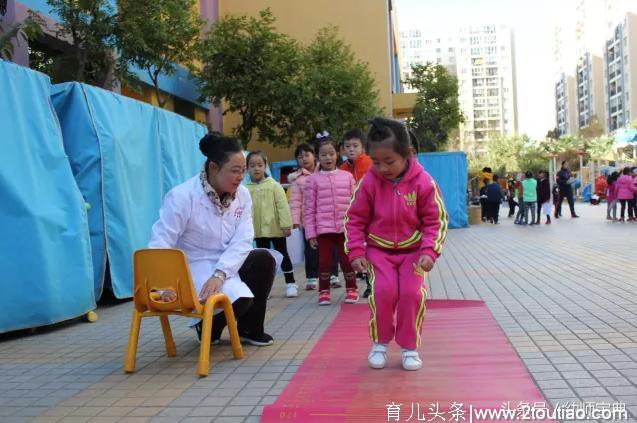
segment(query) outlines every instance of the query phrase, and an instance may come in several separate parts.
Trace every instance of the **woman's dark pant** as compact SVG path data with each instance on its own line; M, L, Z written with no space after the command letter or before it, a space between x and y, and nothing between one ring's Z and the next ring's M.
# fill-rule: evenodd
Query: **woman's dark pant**
M570 209L571 217L576 215L574 207L574 198L572 189L570 185L566 186L560 186L560 195L557 207L557 215L561 217L561 210L563 199L566 198Z
M276 263L271 254L266 251L251 251L239 271L239 277L248 287L252 291L254 298L241 297L233 303L233 310L238 323L238 330L240 334L260 335L264 333L264 321L266 313L267 301L274 279L276 271ZM212 338L214 340L219 338L227 323L224 313L217 313L213 319Z
M509 208L509 212L508 217L513 217L515 213L515 209L517 205L517 204L513 198L509 198L508 200Z
M633 220L634 216L634 206L635 200L632 200L620 199L621 208L621 212L620 216L622 220L623 218L624 220L625 214L626 205L628 205L628 218Z

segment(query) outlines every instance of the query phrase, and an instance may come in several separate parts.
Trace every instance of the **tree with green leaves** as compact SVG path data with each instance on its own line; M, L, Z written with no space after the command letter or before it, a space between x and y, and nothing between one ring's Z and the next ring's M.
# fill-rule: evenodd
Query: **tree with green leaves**
M487 140L484 153L474 155L470 157L469 164L470 172L474 173L486 166L491 167L497 174L501 175L530 171L536 173L541 170L547 170L549 162L547 152L545 148L542 144L532 140L526 135L519 135L511 136L495 134Z
M39 15L29 10L29 15L23 22L14 24L6 28L0 23L0 58L8 60L12 60L13 55L15 52L15 42L20 40L27 42L40 36L43 31L43 22Z
M276 146L289 146L298 141L313 138L316 133L326 130L337 137L347 129L364 126L369 118L380 112L374 79L367 65L356 59L351 49L339 36L335 26L321 29L315 39L307 46L301 46L297 41L276 31L274 27L275 18L267 8L258 17L228 16L214 24L202 43L202 69L196 74L203 98L218 106L224 104L223 114L238 112L242 120L233 131L245 147L258 134L259 139Z
M153 85L159 104L162 109L168 99L160 94L159 75L174 75L179 64L190 68L197 55L197 44L202 23L196 10L197 0L119 0L118 5L117 36L117 46L119 53L117 64L118 75L125 81L130 81L132 77L129 70L133 65L147 73Z
M579 132L579 136L587 140L602 136L604 134L604 130L601 123L599 119L596 115L593 115L590 122L587 126L580 129Z
M546 138L549 139L555 140L559 138L561 134L558 128L554 128L554 129L549 130L546 135Z
M276 31L274 27L275 20L269 9L259 13L259 17L233 16L224 17L214 24L206 35L201 46L201 55L202 67L196 74L203 100L209 100L216 106L224 105L223 114L238 113L242 119L233 132L246 148L257 132L261 139L275 145L279 144L288 145L292 140L284 138L290 126L287 115L301 97L295 88L301 65L300 47L296 41L289 37Z
M291 128L290 135L304 139L313 138L316 133L326 130L338 138L348 129L365 127L371 117L383 113L378 105L378 93L373 76L367 64L357 59L351 48L340 36L336 27L330 26L320 30L314 40L303 50L301 71L298 79L296 79L297 89L301 96L298 109L292 111L294 117L291 121L297 123L296 128Z
M58 82L64 82L60 79L65 79L65 70L71 69L75 70L71 80L82 82L109 89L113 83L112 73L115 61L114 49L115 43L115 28L116 18L114 10L109 0L46 0L53 13L60 17L56 35L61 39L68 40L71 45L69 50L60 56L54 58L53 73L52 78ZM60 74L60 78L55 77Z
M407 121L408 125L415 133L421 144L421 151L439 151L445 148L450 130L458 127L464 120L458 100L459 95L458 80L446 70L443 65L429 63L412 65L412 75L405 81L408 85L417 90L417 95L412 117Z

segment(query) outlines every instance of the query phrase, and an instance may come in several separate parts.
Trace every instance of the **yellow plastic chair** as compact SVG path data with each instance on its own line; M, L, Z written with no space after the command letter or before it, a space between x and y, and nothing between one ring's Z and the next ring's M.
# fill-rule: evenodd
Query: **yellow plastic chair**
M144 249L134 252L134 307L127 353L125 360L125 371L130 373L135 371L136 357L141 321L144 317L159 317L166 345L167 356L176 357L176 348L171 332L168 316L173 315L202 319L202 329L200 353L198 367L198 374L203 377L209 375L211 331L215 308L223 308L227 322L235 359L242 359L244 356L230 299L224 294L219 293L208 297L204 305L201 304L196 293L185 254L179 249ZM171 290L177 295L170 303L162 300L161 291Z

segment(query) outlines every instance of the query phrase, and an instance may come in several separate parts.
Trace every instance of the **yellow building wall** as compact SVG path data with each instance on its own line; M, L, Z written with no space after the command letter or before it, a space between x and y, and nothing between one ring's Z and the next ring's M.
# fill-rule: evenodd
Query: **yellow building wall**
M320 29L329 25L337 26L340 34L351 47L358 59L369 64L370 69L376 81L380 105L385 111L386 116L392 114L392 93L389 36L389 13L387 0L219 0L219 17L230 14L239 15L258 16L259 12L269 7L276 19L275 25L278 31L288 34L302 43L307 44L313 40ZM293 158L293 149L274 148L266 144L253 141L250 145L251 150L260 149L265 151L271 161L289 160ZM224 131L229 133L236 125L239 118L235 115L225 115L224 120Z

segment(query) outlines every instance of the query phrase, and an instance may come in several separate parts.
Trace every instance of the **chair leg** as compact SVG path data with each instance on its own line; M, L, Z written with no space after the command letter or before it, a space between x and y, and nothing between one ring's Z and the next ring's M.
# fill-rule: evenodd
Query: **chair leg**
M142 316L137 310L133 310L131 326L127 352L125 360L125 365L124 367L126 372L131 373L135 371L136 359L136 355L139 337Z
M202 323L202 328L200 352L198 367L198 372L199 376L204 377L208 376L210 364L210 350L211 334L213 318L213 313L215 301L214 295L208 298L205 304Z
M238 332L237 324L232 306L232 304L227 296L223 302L223 306L232 345L234 358L236 359L240 359L244 358L243 350Z
M172 336L170 324L167 316L160 316L160 320L165 341L166 345L166 352L169 357L176 357L176 347Z

